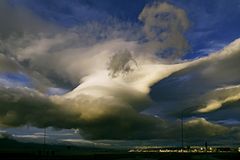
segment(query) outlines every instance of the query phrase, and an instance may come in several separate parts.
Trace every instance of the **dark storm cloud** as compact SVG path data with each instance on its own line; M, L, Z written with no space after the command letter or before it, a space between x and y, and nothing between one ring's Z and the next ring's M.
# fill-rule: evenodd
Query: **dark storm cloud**
M6 127L11 126L15 127L20 126L26 124L30 124L35 125L39 127L44 127L48 125L48 123L52 123L64 120L60 117L65 117L67 116L62 116L65 114L62 110L63 115L60 114L60 112L61 108L54 107L54 105L42 94L38 92L31 89L21 87L17 88L7 88L1 87L0 90L1 94L0 99L1 117L0 119L2 127Z
M130 107L124 106L117 104L109 104L109 101L103 98L97 99L87 96L81 96L77 103L72 102L67 100L62 103L53 103L59 97L53 97L53 101L40 93L31 89L23 88L18 88L14 89L1 87L0 105L1 115L0 121L2 127L16 127L28 124L42 128L43 127L52 126L56 128L79 128L82 132L83 136L94 139L103 138L123 139L142 138L149 138L157 136L158 132L153 134L152 130L155 132L159 125L163 124L163 121L151 117L140 115ZM146 129L150 131L146 133Z
M28 124L41 128L51 126L55 128L78 128L82 136L88 139L154 139L158 138L163 139L169 139L173 138L178 139L180 131L180 122L170 122L153 117L149 115L140 114L130 106L110 101L106 98L94 98L90 96L78 95L79 98L74 100L66 99L63 97L54 96L49 98L38 92L27 88L16 88L14 89L1 87L0 106L1 116L0 121L2 127L16 127ZM228 131L228 129L219 125L212 124L203 119L191 120L185 123L184 127L186 128L186 135L193 138L198 134L198 129L202 130L200 137L204 136L209 137L219 135ZM214 132L210 132L208 131L214 128Z

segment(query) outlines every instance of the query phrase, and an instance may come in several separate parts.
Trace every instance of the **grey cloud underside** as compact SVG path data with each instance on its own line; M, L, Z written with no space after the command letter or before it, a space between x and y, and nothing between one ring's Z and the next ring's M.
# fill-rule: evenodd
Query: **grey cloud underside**
M15 127L27 124L42 128L48 126L52 126L56 128L79 128L85 132L81 133L86 137L91 138L116 138L120 139L125 138L149 138L157 134L152 132L145 134L143 133L148 129L158 128L158 125L164 123L160 120L142 115L140 115L132 109L127 107L118 106L114 106L114 110L111 106L102 106L102 104L105 104L106 99L95 99L91 97L82 96L78 103L92 107L92 110L97 110L97 107L101 107L100 112L105 112L100 115L95 118L87 120L89 119L82 117L83 111L80 107L76 109L71 103L66 102L63 104L67 106L53 104L47 97L36 91L22 88L15 89L11 89L1 88L0 105L1 116L0 120L2 127ZM86 112L90 112L92 111L85 108Z
M1 94L0 98L1 102L0 106L1 110L1 117L0 119L2 127L14 126L15 127L20 126L26 124L32 124L33 126L44 127L48 125L48 124L60 121L64 122L62 117L67 117L63 111L61 113L61 108L57 107L51 103L47 97L37 91L31 89L25 88L7 88L1 87L0 90Z
M1 116L0 120L2 127L14 127L21 126L26 124L42 128L44 127L51 126L55 128L79 128L82 136L89 139L154 139L158 138L171 139L179 140L180 122L169 122L150 116L139 114L137 111L130 107L123 106L119 106L116 104L109 104L107 100L103 98L97 99L83 95L77 102L77 109L72 102L64 101L64 104L58 103L59 104L54 103L47 97L36 91L24 88L12 89L1 88L0 105ZM192 128L191 132L185 132L191 138L197 137L200 138L204 136L213 136L220 135L223 133L228 133L228 129L222 126L212 124L203 119L196 119L196 120L185 123L184 128ZM198 131L201 127L201 135L198 135ZM214 128L214 133L209 131ZM81 108L87 106L87 108Z

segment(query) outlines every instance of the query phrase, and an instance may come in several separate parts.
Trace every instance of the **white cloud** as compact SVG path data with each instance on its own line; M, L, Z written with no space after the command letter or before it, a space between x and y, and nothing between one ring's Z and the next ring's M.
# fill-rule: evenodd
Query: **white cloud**
M240 100L240 86L238 85L234 86L229 86L222 88L218 88L211 92L206 95L207 99L210 99L206 106L202 106L197 112L204 113L214 111L222 107L224 104L228 103L232 103Z

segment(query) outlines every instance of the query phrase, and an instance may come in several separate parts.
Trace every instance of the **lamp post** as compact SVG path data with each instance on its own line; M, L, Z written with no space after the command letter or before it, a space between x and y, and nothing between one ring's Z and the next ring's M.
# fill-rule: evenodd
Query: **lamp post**
M46 143L46 128L44 128L44 135L43 136L44 140L43 138L44 142L44 147Z
M184 148L184 122L183 118L184 112L185 112L191 109L192 111L193 109L193 107L188 107L190 108L187 108L181 111L181 147Z
M46 126L44 129L43 142L44 143L43 146L43 152L45 155L46 149Z
M183 110L181 113L181 145L183 149L184 147L184 135L183 122Z

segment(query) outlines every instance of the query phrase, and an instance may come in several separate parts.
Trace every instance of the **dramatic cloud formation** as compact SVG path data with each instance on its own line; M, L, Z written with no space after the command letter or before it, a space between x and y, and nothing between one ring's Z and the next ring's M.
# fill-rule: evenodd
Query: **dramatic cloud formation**
M149 138L153 137L158 138L167 138L173 136L179 128L177 124L156 118L138 113L146 107L151 105L151 101L148 97L149 87L153 84L167 77L173 73L182 72L186 69L190 70L195 67L200 66L209 61L228 56L225 59L238 55L238 48L236 48L236 53L234 47L240 43L236 42L224 49L222 53L215 54L209 57L194 61L176 65L142 65L141 68L123 77L112 78L108 76L108 70L103 70L85 78L83 82L77 88L63 96L57 96L47 97L29 89L18 89L10 90L2 89L2 97L1 104L8 108L1 107L2 112L2 124L13 126L17 126L23 124L31 124L39 127L52 126L59 128L79 128L83 131L82 135L89 138L128 138ZM213 124L202 119L197 119L186 122L186 128L196 128L190 130L189 137L194 136L198 133L197 128L202 128L202 136L210 136L219 135L228 132L228 128ZM45 115L45 118L38 118L40 113ZM147 78L145 76L150 70L151 72ZM185 104L192 99L185 99ZM176 110L183 110L183 108L177 108ZM225 51L231 49L231 53ZM111 136L107 134L111 130ZM146 128L150 131L145 133ZM29 103L29 96L32 100ZM9 111L9 106L13 107ZM214 128L214 132L209 131Z
M90 22L78 27L58 30L51 32L53 25L45 24L51 27L45 31L39 29L19 35L10 35L11 31L0 28L0 32L8 35L1 39L0 48L0 123L2 127L15 127L25 125L30 125L41 128L48 127L71 129L78 129L83 137L91 139L172 139L179 141L180 119L184 117L185 136L190 139L214 137L219 138L226 136L232 136L240 139L238 125L233 125L231 121L235 122L240 119L230 115L240 112L237 106L239 99L239 66L240 40L236 40L221 50L206 57L193 60L180 60L189 47L184 35L189 26L187 16L184 10L171 4L158 2L145 6L139 16L143 26L123 22L113 19L111 25L94 22ZM45 26L38 17L32 26ZM9 11L8 7L4 1L5 10ZM224 108L228 112L223 115ZM12 21L18 23L13 17ZM52 95L58 93L64 95Z

